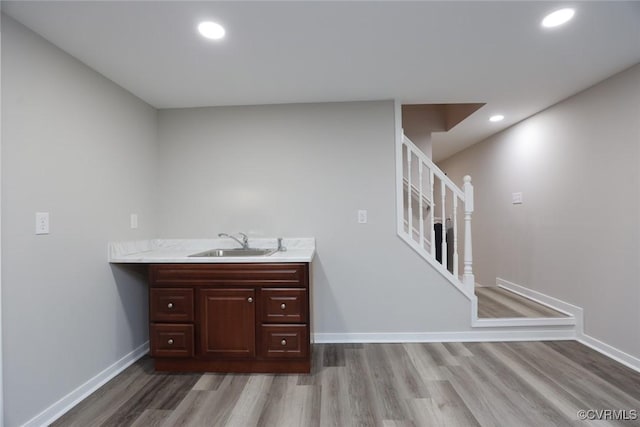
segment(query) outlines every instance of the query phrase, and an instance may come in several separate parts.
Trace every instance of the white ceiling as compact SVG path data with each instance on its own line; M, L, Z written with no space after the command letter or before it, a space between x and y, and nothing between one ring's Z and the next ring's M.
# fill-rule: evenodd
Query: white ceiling
M199 2L181 1L43 1L2 1L3 11L156 108L282 103L398 99L405 103L450 103L483 102L488 104L448 133L435 135L434 160L442 159L593 84L640 61L640 2L570 2L344 1L256 1ZM575 19L563 27L545 31L538 23L546 13L569 4L577 9ZM196 33L196 24L202 20L216 20L227 28L227 37L221 42L206 41ZM502 112L507 118L499 124L487 122L489 114Z

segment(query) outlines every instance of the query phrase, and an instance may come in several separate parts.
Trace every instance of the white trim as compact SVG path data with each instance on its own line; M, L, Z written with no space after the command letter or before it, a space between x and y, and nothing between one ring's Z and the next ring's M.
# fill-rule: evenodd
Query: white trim
M473 320L472 325L474 327L521 327L544 326L572 326L576 325L576 319L572 317L527 318L521 317L515 318L478 318Z
M23 427L32 427L48 425L55 421L80 402L132 364L149 352L149 343L148 341L143 344L111 365L95 376L69 393L24 424Z
M459 280L441 264L421 247L419 243L414 241L403 229L402 231L398 231L398 236L416 252L421 258L425 260L453 285L458 290L471 301L472 301L474 295L472 290L467 290Z
M402 234L404 230L402 225L404 221L403 196L403 178L402 173L403 169L402 160L402 140L403 136L402 121L401 105L400 101L396 99L394 102L395 128L395 142L396 170L396 217L397 233L398 235Z
M524 297L562 313L575 318L576 332L578 336L582 335L584 332L584 314L582 308L534 290L522 286L498 277L496 281L497 286Z
M314 333L314 340L315 344L330 343L399 343L422 342L473 342L530 341L576 340L575 331L564 329L556 330L518 330L514 331L494 330L435 332L391 332L369 333Z
M640 358L638 358L603 342L586 334L582 334L578 336L577 341L626 366L640 373Z
M1 276L2 278L1 269L1 255L2 249L0 244L0 427L4 427L4 392L3 369L3 344L2 335L3 337L2 328L2 287ZM2 145L1 136L0 137L0 153L2 150ZM1 36L2 32L0 27L0 47L1 45ZM0 204L0 224L1 222L1 202ZM0 135L2 134L1 129L2 125L0 120ZM1 118L1 101L0 102L0 116ZM2 2L0 0L0 13L1 11L1 6ZM1 240L1 226L0 228L0 242ZM0 195L0 201L1 199L1 193ZM0 68L1 70L1 63ZM1 53L0 56L1 59ZM1 81L1 75L0 78Z
M498 277L496 280L496 285L501 288L505 289L552 309L560 312L566 315L574 315L575 310L581 310L581 308L558 299L539 292L522 286Z
M460 198L462 202L465 202L465 194L436 164L403 133L401 142L407 145L413 153L415 155L432 170L435 174L449 189L451 191Z

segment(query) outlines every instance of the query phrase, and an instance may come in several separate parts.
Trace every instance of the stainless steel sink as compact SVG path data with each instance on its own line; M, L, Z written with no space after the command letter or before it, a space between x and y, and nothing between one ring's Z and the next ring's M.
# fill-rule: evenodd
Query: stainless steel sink
M239 248L235 249L213 249L198 253L190 255L188 257L247 257L268 256L276 252L278 249L248 249Z

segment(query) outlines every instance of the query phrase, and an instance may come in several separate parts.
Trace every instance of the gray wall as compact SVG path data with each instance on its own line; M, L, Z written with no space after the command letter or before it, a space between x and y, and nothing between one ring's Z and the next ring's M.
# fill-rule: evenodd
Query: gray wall
M107 240L150 238L157 232L152 219L154 176L157 152L156 147L157 115L155 110L14 21L2 16L2 269L4 357L5 426L14 426L25 422L146 341L146 287L141 276L129 270L111 267L106 261ZM48 211L51 216L51 235L34 236L35 211ZM129 230L129 215L132 211L140 214L140 229Z
M207 237L222 232L246 231L255 236L312 236L317 238L317 257L314 264L315 333L334 333L460 331L469 329L469 302L396 236L395 200L394 105L390 102L283 105L163 110L159 112L160 168L161 199L159 203L160 229L164 237ZM357 209L368 209L369 224L357 224Z
M473 218L474 266L477 282L490 286L500 277L583 307L585 311L585 333L640 358L640 227L640 64L632 68L556 105L444 161L439 165L458 183L466 173L472 176L476 193L476 211ZM511 205L511 192L523 192L524 205Z

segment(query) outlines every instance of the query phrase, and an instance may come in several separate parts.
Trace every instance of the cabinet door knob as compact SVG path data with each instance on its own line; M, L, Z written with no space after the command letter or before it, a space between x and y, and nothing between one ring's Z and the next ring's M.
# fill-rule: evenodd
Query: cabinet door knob
M286 346L287 342L286 339L282 339L281 341L281 345L284 346Z
M280 307L282 310L286 309L286 304L284 303L283 302L280 306Z
M171 302L170 301L167 305L167 308L171 309L172 307L173 309L174 304Z
M172 345L174 342L174 340L172 339L170 339L166 342L170 345Z
M247 300L250 304L251 303L253 302L253 298L252 297L248 297Z

